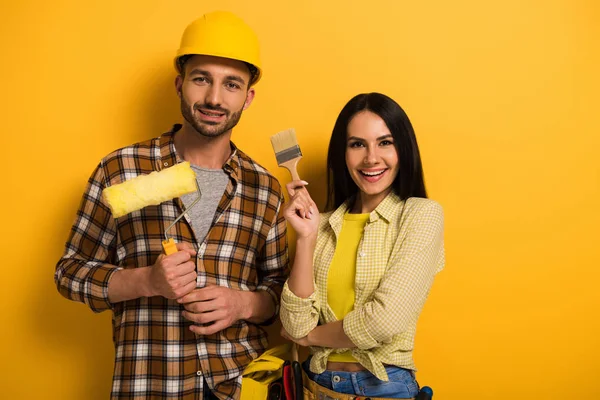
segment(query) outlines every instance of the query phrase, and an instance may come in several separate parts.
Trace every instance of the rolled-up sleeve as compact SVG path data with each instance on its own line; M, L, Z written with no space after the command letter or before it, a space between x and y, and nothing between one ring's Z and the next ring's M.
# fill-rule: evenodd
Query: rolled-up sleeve
M121 269L109 263L115 251L116 226L109 208L103 202L101 198L102 191L105 186L105 177L101 163L97 166L89 180L82 199L63 254L56 266L54 277L59 293L68 299L84 303L95 312L99 312L113 308L108 299L108 284L114 273Z
M301 298L297 296L290 290L287 281L283 289L281 303L281 313L280 317L284 328L292 338L301 338L305 336L318 325L319 318L319 310L320 310L318 289L315 284L315 290L308 298Z
M343 321L344 332L357 347L364 350L374 348L390 342L394 336L403 332L418 318L430 290L436 273L444 267L443 216L442 208L436 202L430 202L412 216L406 237L393 252L389 265L380 285L374 293L371 300L347 314Z

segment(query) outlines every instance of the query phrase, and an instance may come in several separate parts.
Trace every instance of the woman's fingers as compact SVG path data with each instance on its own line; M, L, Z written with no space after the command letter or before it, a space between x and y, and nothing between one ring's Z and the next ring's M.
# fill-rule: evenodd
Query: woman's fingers
M302 180L294 180L285 185L287 190L290 195L290 199L291 203L290 205L296 213L298 215L302 218L310 218L313 213L316 212L316 206L313 206L313 202L307 190L301 190L309 183Z
M293 205L296 211L300 217L305 218L309 218L314 212L312 205L312 201L308 195L306 190L301 190L296 193L292 199Z
M301 180L296 180L290 182L286 184L286 188L288 192L290 197L292 197L301 189L305 186L308 185L308 182Z
M309 205L309 209L313 215L316 213L318 213L318 209L316 204L311 197Z

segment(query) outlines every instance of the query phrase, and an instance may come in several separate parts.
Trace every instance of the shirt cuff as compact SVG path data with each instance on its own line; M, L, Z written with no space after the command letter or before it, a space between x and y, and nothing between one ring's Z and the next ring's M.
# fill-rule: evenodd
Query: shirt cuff
M260 326L268 326L272 324L276 321L279 314L280 306L279 299L276 292L268 285L258 285L255 291L259 291L266 292L270 296L272 301L275 306L274 312L272 316L266 320L256 324Z
M288 282L286 281L283 288L281 300L282 306L283 307L290 312L294 313L299 312L304 312L311 309L317 298L317 293L316 286L314 292L310 296L306 298L302 298L297 296L289 289Z
M115 303L111 303L108 298L108 288L110 280L114 274L123 268L118 267L116 268L108 264L100 265L94 268L94 270L86 280L86 285L89 285L89 290L84 290L84 293L87 293L86 302L93 311L98 313L106 310L113 309Z

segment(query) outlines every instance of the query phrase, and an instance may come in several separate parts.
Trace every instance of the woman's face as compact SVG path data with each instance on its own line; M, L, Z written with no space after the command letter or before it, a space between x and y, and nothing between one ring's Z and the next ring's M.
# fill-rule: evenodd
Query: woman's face
M351 119L347 129L346 164L351 177L361 192L363 199L367 196L371 201L375 200L377 204L386 197L392 188L392 184L398 173L398 156L392 135L386 124L378 115L368 111L361 111Z

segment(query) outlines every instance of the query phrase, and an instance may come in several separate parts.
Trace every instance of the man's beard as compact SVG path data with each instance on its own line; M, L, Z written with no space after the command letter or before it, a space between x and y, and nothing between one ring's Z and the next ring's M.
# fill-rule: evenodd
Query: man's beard
M213 138L219 137L230 130L237 125L241 117L243 110L243 108L236 112L232 113L228 110L213 105L196 103L193 107L182 97L181 100L181 112L185 120L200 134L206 137ZM216 123L212 123L208 121L202 121L194 115L194 111L197 111L201 108L216 111L225 114L226 119L222 122Z

